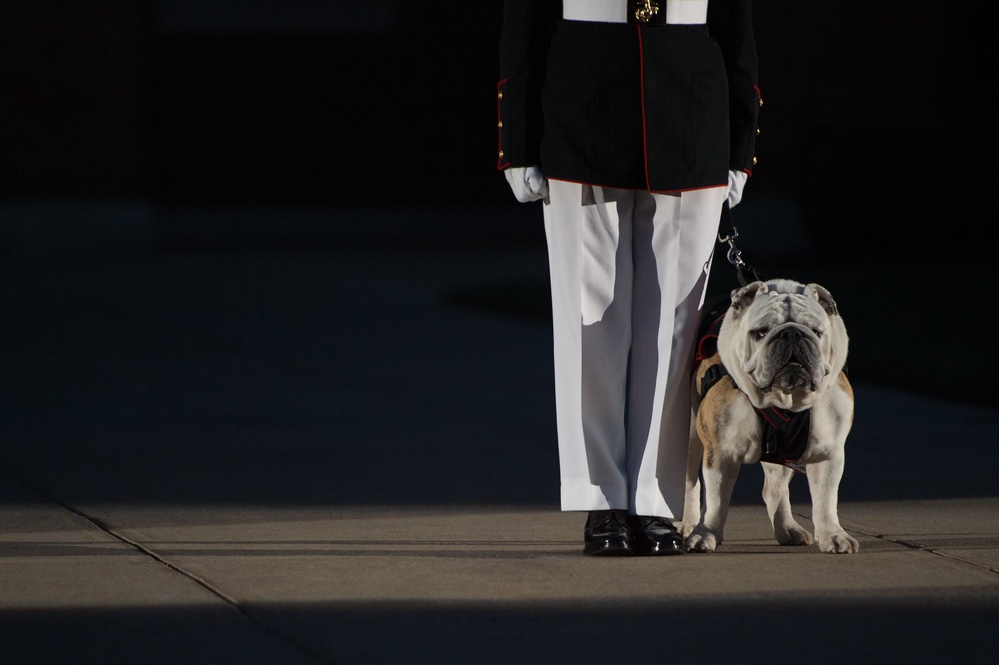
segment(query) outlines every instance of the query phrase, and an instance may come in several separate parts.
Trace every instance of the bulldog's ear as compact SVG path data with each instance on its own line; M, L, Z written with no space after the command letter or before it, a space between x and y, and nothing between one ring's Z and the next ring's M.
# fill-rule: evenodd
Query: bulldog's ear
M837 306L831 294L827 289L816 283L810 283L804 287L804 294L816 298L828 316L835 316L839 315Z
M761 281L756 281L731 292L731 308L734 314L738 315L754 301L758 296L767 292L768 288L765 282Z

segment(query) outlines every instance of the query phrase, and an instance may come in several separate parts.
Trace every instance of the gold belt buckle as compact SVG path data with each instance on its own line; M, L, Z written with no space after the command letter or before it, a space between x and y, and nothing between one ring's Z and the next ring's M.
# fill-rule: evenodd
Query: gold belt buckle
M634 11L634 18L641 23L646 24L653 20L655 16L659 13L659 7L658 3L651 0L645 0L639 4Z

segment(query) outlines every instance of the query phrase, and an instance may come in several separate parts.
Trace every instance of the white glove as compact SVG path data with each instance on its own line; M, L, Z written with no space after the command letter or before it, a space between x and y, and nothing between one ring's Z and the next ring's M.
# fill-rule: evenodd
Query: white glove
M517 200L522 203L548 198L548 184L539 167L535 166L529 167L511 167L504 170L505 176Z
M747 181L748 175L742 171L729 170L728 175L728 189L727 198L730 208L734 208L741 200L743 194L743 190Z

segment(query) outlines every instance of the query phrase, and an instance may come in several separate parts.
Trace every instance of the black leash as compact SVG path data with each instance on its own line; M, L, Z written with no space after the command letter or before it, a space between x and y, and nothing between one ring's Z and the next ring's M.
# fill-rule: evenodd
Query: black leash
M742 288L755 281L766 281L754 267L745 261L735 243L738 233L732 222L730 207L726 199L722 207L718 233L718 243L728 243L726 258L736 269L738 283ZM720 326L721 321L731 304L731 295L727 292L719 296L712 302L706 303L704 307L697 337L698 343L697 349L698 361L713 354L704 352L699 345L706 336L717 337L717 331L709 333L713 326Z
M725 201L722 208L718 238L720 243L727 243L729 247L726 255L729 262L736 268L738 280L741 286L745 286L754 281L766 281L758 272L755 267L746 262L742 257L742 252L735 246L735 241L738 236L738 232L732 221L729 203Z

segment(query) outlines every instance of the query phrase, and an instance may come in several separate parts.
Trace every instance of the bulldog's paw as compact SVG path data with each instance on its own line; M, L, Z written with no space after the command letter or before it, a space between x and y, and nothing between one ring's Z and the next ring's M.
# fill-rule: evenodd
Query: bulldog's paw
M841 530L819 538L818 542L820 550L827 553L846 553L850 554L859 552L859 545L858 541L850 536L844 531Z
M686 538L685 543L688 552L714 552L720 543L720 539L710 532L702 528L696 528L692 534Z
M813 544L813 538L811 533L795 522L782 527L775 527L774 532L775 537L778 543L782 545L793 546L807 546Z

